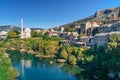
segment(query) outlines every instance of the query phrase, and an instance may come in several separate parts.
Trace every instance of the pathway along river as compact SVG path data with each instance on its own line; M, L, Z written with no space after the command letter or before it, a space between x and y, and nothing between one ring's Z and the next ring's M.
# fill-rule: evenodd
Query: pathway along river
M50 60L52 59L43 59L39 60L39 59L34 57L33 55L29 55L25 53L22 53L24 54L17 52L19 51L9 51L7 52L11 55L10 56L12 63L13 67L17 69L19 72L19 77L18 75L17 80L87 80L85 79L77 79L79 78L69 72L73 71L73 73L76 71L80 71L79 69L73 68L73 67L69 65L70 66L62 66L65 64L58 64L54 62L52 63L54 64L50 64ZM54 61L53 59L52 61Z

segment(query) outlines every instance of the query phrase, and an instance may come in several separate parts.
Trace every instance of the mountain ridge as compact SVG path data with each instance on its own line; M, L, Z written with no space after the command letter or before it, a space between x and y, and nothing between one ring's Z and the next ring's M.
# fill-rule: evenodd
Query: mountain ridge
M120 17L120 6L112 8L101 9L96 11L95 14L91 15L91 16L78 20L65 24L58 27L53 28L56 30L57 30L61 28L62 27L66 27L64 28L68 27L73 28L74 26L75 28L76 22L78 26L79 25L86 22L91 21L102 21L107 20L112 18L116 18Z

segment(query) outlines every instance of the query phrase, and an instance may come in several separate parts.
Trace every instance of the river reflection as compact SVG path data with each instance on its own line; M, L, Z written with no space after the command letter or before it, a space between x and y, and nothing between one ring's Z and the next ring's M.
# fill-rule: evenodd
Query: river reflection
M39 60L38 58L35 58L30 55L24 55L24 57L16 54L15 55L11 54L13 56L10 56L12 61L13 66L19 71L19 77L18 75L17 80L77 80L76 76L75 76L72 74L68 73L62 69L61 70L61 66L57 64L53 63L55 64L51 64L50 65L49 60L43 59Z

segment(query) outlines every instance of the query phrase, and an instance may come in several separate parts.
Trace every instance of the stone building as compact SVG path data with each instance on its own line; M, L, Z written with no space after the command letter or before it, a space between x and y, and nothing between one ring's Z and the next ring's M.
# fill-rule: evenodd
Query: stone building
M85 34L90 36L91 34L92 36L93 29L99 26L98 23L99 22L94 21L92 22L87 22L83 24L81 24L79 29L76 29L80 32L79 33Z
M94 44L96 44L98 46L105 46L108 42L110 35L115 34L120 34L120 31L113 31L115 32L105 33L99 33L94 36Z
M109 33L98 33L100 34L96 34L94 37L94 41L96 41L94 43L98 46L103 46L107 44L108 43Z

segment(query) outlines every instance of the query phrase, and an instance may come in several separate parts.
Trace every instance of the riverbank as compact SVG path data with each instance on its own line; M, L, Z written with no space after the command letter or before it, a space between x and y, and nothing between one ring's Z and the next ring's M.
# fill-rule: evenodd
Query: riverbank
M77 66L74 66L73 64L73 66L66 63L60 63L56 62L56 59L54 58L42 58L40 59L36 57L31 54L23 53L18 52L20 51L10 51L6 52L11 56L8 57L10 57L14 65L19 64L17 63L26 62L24 63L27 69L27 66L30 70L31 69L30 66L33 65L38 67L42 66L43 67L47 66L45 67L53 66L57 66L55 67L60 66L57 68L63 69L61 70L65 71L66 74L66 71L68 75L69 74L73 75L78 78L77 75L80 75L82 71L83 71L85 70ZM60 72L56 70L58 75L59 74L62 72L58 73ZM50 63L52 60L53 63L52 64ZM79 79L81 78L77 79L77 80L81 80ZM53 70L51 73L52 75ZM62 79L57 79L60 80ZM36 71L35 73L37 73ZM56 75L55 73L54 75ZM83 77L82 75L81 77ZM20 68L20 65L19 66Z
M80 47L73 46L69 44L59 44L59 40L49 39L50 40L45 40L41 38L30 38L28 39L9 39L4 41L0 41L0 46L1 48L5 48L7 50L15 50L19 51L23 53L30 54L33 56L33 55L39 58L39 59L44 58L52 58L56 59L57 64L59 62L66 63L72 66L78 66L83 67L80 65L82 65L86 66L85 70L85 74L88 73L88 74L90 73L89 77L91 77L91 76L97 80L98 79L102 80L107 79L108 79L107 76L109 73L114 72L114 73L119 72L120 66L117 64L119 64L119 45L117 43L119 43L117 39L115 42L109 42L108 43L106 47L93 47L89 49L87 49ZM49 63L53 64L53 62L51 60ZM118 52L118 53L114 54L114 52ZM116 43L115 46L114 43ZM116 46L115 48L113 47ZM109 38L111 39L113 38ZM112 41L114 40L110 40ZM112 65L111 63L112 61Z

